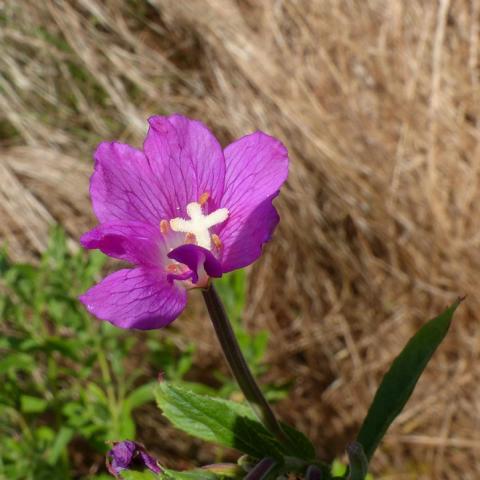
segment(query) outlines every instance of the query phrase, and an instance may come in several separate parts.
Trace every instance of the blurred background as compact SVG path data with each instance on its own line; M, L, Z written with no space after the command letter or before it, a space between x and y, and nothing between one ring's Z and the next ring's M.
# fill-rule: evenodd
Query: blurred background
M468 295L447 338L423 376L415 394L386 437L371 466L376 479L478 479L480 475L480 345L478 288L480 267L480 3L476 0L141 0L5 0L0 2L0 240L5 246L0 261L0 479L104 478L105 441L136 437L166 465L180 469L229 457L233 454L191 440L171 429L152 403L151 386L160 372L195 389L238 399L197 294L186 314L166 331L131 335L89 318L75 297L112 266L99 255L79 251L78 236L95 224L87 192L94 148L99 141L116 139L141 147L148 115L179 112L205 121L225 144L258 128L283 140L292 157L289 181L276 202L282 220L271 243L251 270L228 277L220 285L248 358L280 416L311 437L325 459L342 458L345 443L353 439L386 367L417 328L460 294Z

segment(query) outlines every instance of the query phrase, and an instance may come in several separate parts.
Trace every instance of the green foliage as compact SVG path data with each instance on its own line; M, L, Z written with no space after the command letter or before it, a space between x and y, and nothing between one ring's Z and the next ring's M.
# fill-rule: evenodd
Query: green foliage
M226 470L221 472L214 471L204 468L196 469L182 472L173 470L166 469L162 474L155 474L147 470L142 472L136 471L128 471L122 472L123 480L153 480L157 479L166 480L216 480L232 478L238 478L238 468L230 469L230 471Z
M164 476L155 474L147 470L142 472L128 470L123 472L122 473L123 480L152 480L157 479L164 478Z
M193 392L164 382L157 388L157 401L164 414L176 427L193 436L226 447L234 448L258 460L266 457L276 459L279 470L275 469L275 475L293 473L304 474L309 464L318 466L325 478L341 478L351 480L362 480L371 479L367 472L369 460L388 427L405 405L428 362L448 331L453 315L461 300L460 299L444 312L423 326L409 342L394 362L379 388L358 436L358 441L351 444L347 449L350 464L348 470L335 461L330 468L315 458L315 449L308 439L299 432L285 425L283 427L291 441L281 443L276 440L255 417L252 411L247 406L229 401L199 395ZM195 478L195 472L185 472Z
M271 456L275 458L281 458L282 452L279 446L262 424L258 422L250 408L244 405L221 399L203 396L163 381L157 389L157 402L163 413L175 427L195 437L226 447L234 448L253 457Z
M290 456L305 460L313 460L315 456L315 449L308 439L301 433L283 423L285 432L291 441L289 445L280 444L265 428L258 420L249 406L231 401L199 395L178 386L163 382L157 387L157 402L163 413L177 428L193 436L222 446L236 449L255 458L271 457L283 461L283 457Z
M134 409L154 400L153 387L156 382L140 377L138 371L132 371L130 357L140 340L148 343L149 351L144 357L143 372L150 367L154 371L164 370L170 379L181 381L192 365L193 349L190 345L181 351L170 341L160 341L155 333L135 334L117 329L105 322L100 322L89 316L77 300L77 296L101 278L105 259L101 253L69 252L64 232L56 228L52 233L49 247L37 265L10 263L5 251L0 252L0 396L0 477L12 480L61 478L67 480L75 475L72 464L73 442L81 442L83 451L75 453L95 458L102 464L109 440L134 439L136 427L132 416Z
M337 459L332 462L331 469L331 476L333 479L340 478L345 478L346 475L348 475L348 470L347 466L338 460ZM374 477L370 474L365 475L365 480L374 480Z
M221 478L229 478L222 475L218 475L212 472L202 469L196 469L194 470L182 472L170 470L166 471L163 477L166 480L217 480Z
M331 468L331 473L332 477L336 478L337 477L343 477L347 472L347 466L342 463L338 460L337 459L333 461Z
M411 339L400 354L395 360L384 377L366 417L357 438L358 442L363 446L367 459L370 459L389 426L401 411L410 397L421 374L435 351L446 335L450 326L453 315L461 300L457 300L454 304L437 317L425 324Z
M97 456L99 463L109 447L107 442L135 438L134 410L156 398L165 416L178 428L193 436L246 454L248 459L236 465L221 464L184 472L166 470L162 473L122 471L124 480L213 480L244 477L247 462L251 465L266 457L276 459L275 475L304 474L309 465L316 465L322 472L323 478L372 479L366 472L368 462L389 426L407 402L423 370L447 332L459 301L420 329L396 359L382 381L358 436L358 448L349 449L350 469L336 462L329 467L315 458L315 448L305 436L286 424L281 424L289 441L281 443L258 421L249 406L231 401L239 392L232 378L215 373L221 387L216 388L185 379L193 367L195 348L191 344L180 349L171 341L158 339L158 332L135 334L92 319L76 299L79 294L101 278L105 256L97 253L70 253L63 232L57 228L52 234L50 246L37 265L11 263L4 250L0 252L0 437L0 478L35 480L80 478L72 466L75 441L84 441L82 454ZM230 317L242 350L255 376L261 376L266 370L265 357L268 335L264 330L250 336L241 321L245 305L246 279L243 270L226 276L216 283ZM168 382L151 381L152 375L142 376L132 366L132 353L142 345L147 345L147 351L142 347L142 370L162 371ZM286 386L266 385L267 398L282 398L287 392ZM101 480L109 479L104 472L94 478Z
M130 368L130 354L140 342L147 346L147 354L142 359L142 371L161 371L168 380L199 393L207 393L227 398L237 394L238 388L231 377L215 373L220 386L215 388L184 379L193 366L195 351L193 343L180 348L172 341L159 338L158 332L135 334L117 329L105 322L100 322L88 315L76 297L102 278L106 257L98 252L69 252L63 230L53 229L49 246L37 265L12 263L4 250L0 252L0 418L0 478L18 479L71 478L74 474L72 442L85 441L86 457L97 455L99 463L109 447L107 440L135 439L136 429L133 414L135 409L153 400L156 381L144 378ZM265 331L251 337L242 325L241 317L245 302L246 279L244 272L235 272L219 282L243 349L254 371L259 374L265 371L264 358L268 336ZM284 386L267 385L271 399L282 397L287 390Z
M314 460L316 454L314 445L311 442L303 433L286 424L283 422L281 422L282 428L288 438L290 442L284 450L287 455L297 458L305 460Z

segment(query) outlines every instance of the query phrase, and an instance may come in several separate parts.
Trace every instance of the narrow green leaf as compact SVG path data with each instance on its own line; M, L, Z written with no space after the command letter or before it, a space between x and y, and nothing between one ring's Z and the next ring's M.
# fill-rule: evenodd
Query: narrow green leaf
M204 466L200 470L203 472L208 472L208 473L227 478L234 478L239 476L243 476L244 472L242 468L236 463L235 464L231 463L222 463L218 464L213 464Z
M148 470L141 472L137 471L123 470L121 473L121 478L124 480L153 480L164 479L169 478L165 475L159 474L158 475Z
M131 411L145 404L154 400L154 389L158 382L150 382L134 389L125 400L128 410Z
M25 413L41 413L45 411L48 405L48 403L45 399L28 395L22 395L20 398L21 411Z
M267 480L276 479L280 472L279 469L279 463L274 460L270 458L264 458L257 463L248 473L244 478L244 480Z
M164 479L180 480L212 480L227 479L242 478L246 474L236 465L219 464L187 471L164 470Z
M50 465L55 465L62 454L66 448L71 439L73 438L74 432L71 428L66 427L62 427L57 434L55 441L48 456L47 460Z
M32 370L35 366L35 362L33 357L27 354L14 352L6 356L0 360L0 374L5 374L11 371L25 370L26 371Z
M278 458L282 457L281 447L266 429L255 417L249 407L237 403L196 394L177 386L171 385L166 382L162 382L157 389L157 402L163 413L171 422L176 427L195 437L227 447L233 448L257 458L268 456Z
M389 370L385 375L375 395L374 399L358 435L357 440L363 447L366 457L370 460L379 443L390 425L401 411L411 395L420 376L435 351L444 338L450 326L454 312L462 300L459 299L441 314L427 323L412 337L398 357L394 361Z
M312 460L315 458L316 454L315 448L309 439L301 432L282 422L281 423L282 428L290 440L289 445L286 447L289 451L284 452L290 456L294 456L304 460Z
M119 438L135 438L136 434L136 426L133 418L130 412L127 414L122 413L121 418L117 420L117 424L114 430ZM112 436L111 438L116 438Z
M163 478L169 480L217 480L222 477L210 472L198 469L196 470L184 471L180 471L166 470Z
M216 472L215 468L211 469L206 467L185 471L178 471L166 469L160 474L155 474L148 470L142 472L127 470L122 471L121 474L123 480L193 480L218 480L225 479L242 478L242 474L239 474L240 469L232 469L230 468L226 470L219 469Z

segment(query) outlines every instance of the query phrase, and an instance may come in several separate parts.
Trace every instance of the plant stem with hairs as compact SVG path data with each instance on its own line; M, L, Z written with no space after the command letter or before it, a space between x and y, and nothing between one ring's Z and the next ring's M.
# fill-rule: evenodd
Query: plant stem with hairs
M212 284L210 284L202 293L219 342L232 373L244 395L263 424L279 441L285 444L288 443L288 439L269 404L262 393L251 372L242 353L236 337L221 300Z

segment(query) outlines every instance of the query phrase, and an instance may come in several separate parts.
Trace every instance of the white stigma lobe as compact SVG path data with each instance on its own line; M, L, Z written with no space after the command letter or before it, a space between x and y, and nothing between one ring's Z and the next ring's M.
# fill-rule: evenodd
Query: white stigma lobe
M207 215L204 215L200 203L194 202L188 204L186 208L189 220L182 218L175 218L170 221L170 226L173 231L194 235L198 245L211 251L211 236L209 230L212 227L225 221L229 215L229 211L225 208L221 208Z

